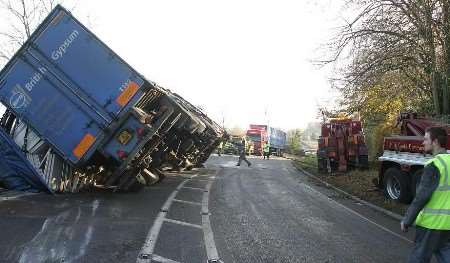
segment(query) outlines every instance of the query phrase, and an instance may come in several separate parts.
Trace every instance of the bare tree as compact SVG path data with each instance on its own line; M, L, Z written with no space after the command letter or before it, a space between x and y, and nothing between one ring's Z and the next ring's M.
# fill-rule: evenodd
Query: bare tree
M61 4L65 1L61 0L0 0L0 9L5 15L4 20L9 22L8 28L0 32L0 65L7 62L21 45L22 46L39 24L57 4Z
M353 19L347 19L345 25L339 28L338 33L330 44L332 56L321 61L325 64L337 61L343 57L349 61L345 67L341 68L336 79L346 102L359 107L364 107L367 100L367 93L373 89L386 90L377 95L384 94L386 99L396 99L401 95L407 95L415 100L416 106L431 100L436 114L449 114L448 83L450 55L449 14L448 0L371 0L361 1L351 0L346 3L360 11ZM393 78L397 83L389 83Z

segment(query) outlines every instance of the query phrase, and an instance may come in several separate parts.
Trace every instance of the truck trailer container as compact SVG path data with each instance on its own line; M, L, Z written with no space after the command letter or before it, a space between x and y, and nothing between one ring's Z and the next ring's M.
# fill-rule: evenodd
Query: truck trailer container
M99 185L118 190L135 190L158 179L163 166L188 166L187 161L196 164L204 162L222 133L220 127L181 97L146 79L129 65L62 7L58 5L47 17L3 69L0 73L0 100L7 109L0 124L22 151L52 192L75 192L86 186ZM180 162L170 163L174 159Z

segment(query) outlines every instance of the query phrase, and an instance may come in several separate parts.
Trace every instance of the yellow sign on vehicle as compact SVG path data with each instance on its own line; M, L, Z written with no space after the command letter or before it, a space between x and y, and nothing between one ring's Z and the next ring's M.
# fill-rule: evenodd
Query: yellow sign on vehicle
M122 130L124 131L121 131L117 137L117 141L123 145L126 145L131 139L133 135L127 130Z

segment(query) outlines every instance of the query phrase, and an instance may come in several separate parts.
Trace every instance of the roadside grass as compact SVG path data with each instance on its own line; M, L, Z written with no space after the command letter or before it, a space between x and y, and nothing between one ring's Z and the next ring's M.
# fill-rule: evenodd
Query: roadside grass
M336 172L331 174L319 172L317 168L317 157L314 155L309 155L302 157L296 156L292 158L295 166L299 167L316 176L322 180L359 198L398 214L403 215L406 211L407 205L396 202L386 198L382 190L378 189L372 182L373 180L378 178L378 171L377 167L371 167L366 170L355 169L345 173L340 173Z

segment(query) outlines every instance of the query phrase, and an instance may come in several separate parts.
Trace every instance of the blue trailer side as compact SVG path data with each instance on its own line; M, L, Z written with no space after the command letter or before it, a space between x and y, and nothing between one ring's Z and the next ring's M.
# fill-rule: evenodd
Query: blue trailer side
M0 100L8 109L0 124L24 153L27 159L50 190L61 191L77 191L82 188L81 182L92 185L97 184L124 190L140 187L147 182L138 179L152 174L146 169L151 161L150 155L160 142L162 135L157 133L175 111L175 107L167 97L167 93L145 79L86 28L61 6L57 6L47 17L14 56L0 72Z
M5 105L19 118L25 121L38 135L51 144L56 151L65 159L75 165L82 163L88 159L105 141L110 134L106 134L109 128L117 124L118 120L123 117L144 93L145 81L140 75L79 22L61 6L57 6L49 15L0 73L0 100Z
M286 146L286 134L285 132L281 130L276 128L270 127L269 134L269 140L270 144L271 152L276 152L277 156L281 156Z
M205 161L218 142L217 137L222 135L219 127L192 105L179 96L170 92L145 79L102 42L61 6L57 6L42 23L8 63L0 72L0 101L8 108L0 121L0 126L24 154L24 165L34 168L39 180L48 190L58 192L76 192L84 187L101 186L117 190L132 191L140 189L143 185L155 182L162 174L160 169L169 165L173 168L190 167Z

